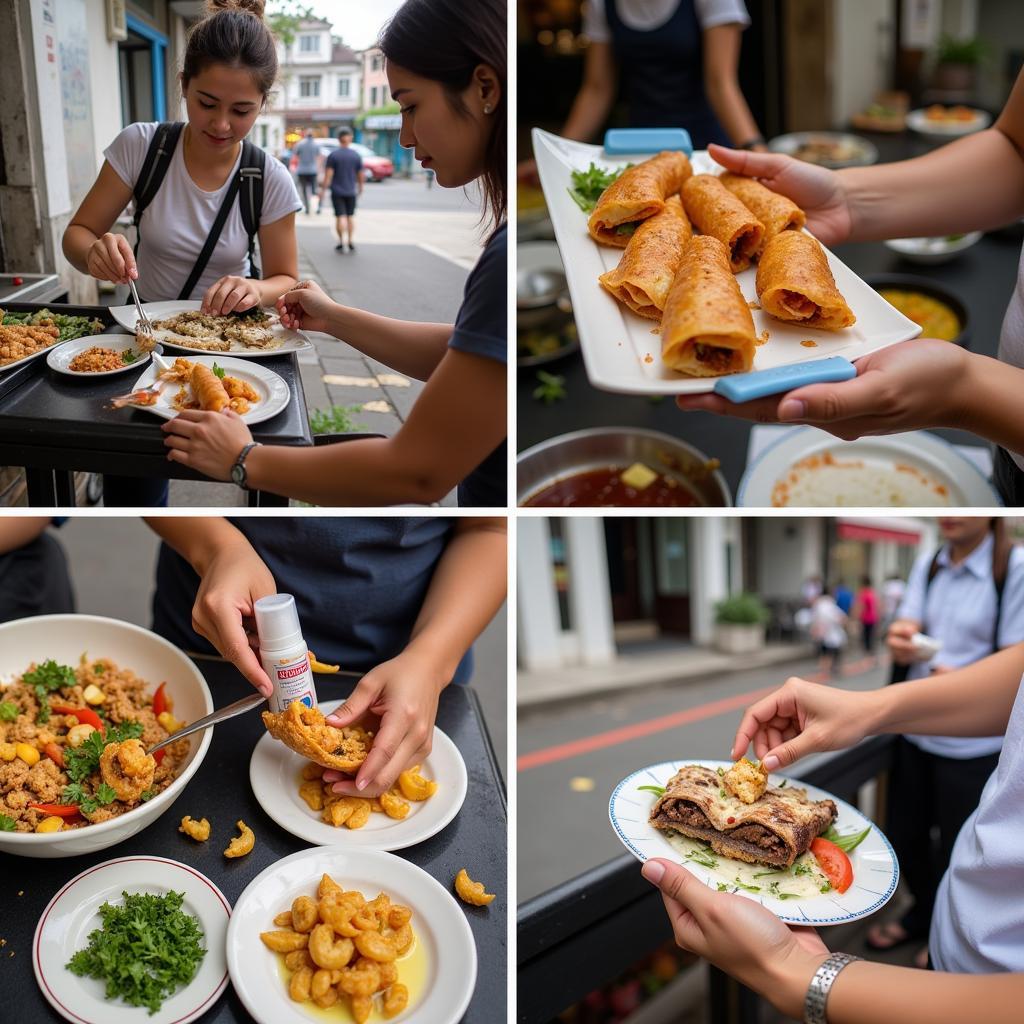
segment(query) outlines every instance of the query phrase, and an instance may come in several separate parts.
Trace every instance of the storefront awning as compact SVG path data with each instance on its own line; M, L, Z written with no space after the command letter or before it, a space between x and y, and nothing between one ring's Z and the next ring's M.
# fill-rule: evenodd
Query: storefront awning
M847 540L875 542L887 541L899 544L916 546L921 540L921 530L912 522L904 523L898 520L870 521L839 518L837 522L837 535L839 540Z
M401 114L388 114L386 115L370 115L365 118L364 127L368 129L387 130L393 130L397 131L401 129Z

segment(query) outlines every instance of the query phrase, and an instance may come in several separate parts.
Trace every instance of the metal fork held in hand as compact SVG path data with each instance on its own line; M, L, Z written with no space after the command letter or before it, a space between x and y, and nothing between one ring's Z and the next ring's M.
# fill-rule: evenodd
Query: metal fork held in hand
M129 286L135 303L137 308L138 318L136 325L136 334L145 336L150 351L155 342L155 336L153 326L145 312L139 298L134 281L130 276L129 278Z

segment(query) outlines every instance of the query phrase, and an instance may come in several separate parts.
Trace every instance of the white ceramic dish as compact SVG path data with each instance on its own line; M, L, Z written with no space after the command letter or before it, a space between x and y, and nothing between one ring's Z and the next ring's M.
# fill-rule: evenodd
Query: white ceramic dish
M150 683L153 688L166 680L168 693L174 698L176 716L188 723L213 712L213 702L206 683L196 666L176 647L150 631L126 622L97 616L69 614L45 616L16 620L0 625L0 685L11 682L33 663L51 658L63 664L75 666L84 651L94 658L106 657ZM0 831L0 852L23 856L46 858L73 856L95 852L122 842L151 824L172 805L198 769L210 745L212 733L208 730L187 738L192 748L171 785L151 800L112 820L67 831L43 834Z
M254 424L266 421L276 415L289 405L291 393L285 380L274 371L250 360L239 360L232 356L191 354L185 357L191 362L223 368L229 376L236 377L253 387L260 396L259 402L252 403L250 410L241 417L246 424ZM150 412L164 419L172 419L180 413L173 403L181 385L172 381L164 383L156 404L149 406L129 406L144 412ZM149 387L156 379L159 369L152 360L132 386L133 391Z
M63 886L48 904L37 925L32 953L33 970L43 995L58 1014L75 1024L130 1024L145 1021L149 1024L186 1024L206 1013L224 990L228 981L225 947L231 905L213 882L191 867L162 857L135 856L111 860L87 869ZM191 981L168 997L152 1017L145 1008L133 1007L119 999L106 1000L103 981L75 975L64 967L75 952L88 946L88 935L102 924L98 908L104 903L122 903L122 891L163 895L171 891L184 893L183 911L199 919L207 951Z
M800 149L807 145L824 144L833 146L834 157L830 158L823 157L816 161L808 161L825 167L834 169L852 166L862 166L874 164L878 161L879 155L877 147L867 139L861 136L849 133L830 131L803 131L784 134L770 139L768 143L769 150L802 159L796 155Z
M776 484L787 478L796 463L813 455L828 456L840 463L863 462L871 471L873 486L880 487L883 474L895 474L894 494L900 493L900 473L907 473L916 479L927 478L930 497L915 504L899 503L877 490L869 494L855 488L841 491L823 485L819 500L802 501L799 507L991 507L1003 505L996 492L974 464L967 460L954 446L932 433L921 431L864 438L849 443L814 427L793 427L763 451L754 463L748 466L740 483L737 498L737 507L772 507ZM849 473L844 469L828 468L833 482L838 473Z
M273 349L254 349L239 345L221 354L250 359L268 357L311 349L312 344L303 332L291 330L276 322L269 326L271 333L282 341L281 347ZM153 321L169 318L181 312L199 310L203 304L197 300L176 300L142 304L148 318ZM137 326L138 312L135 304L111 307L110 312L125 329L134 334ZM203 355L205 351L176 343L172 332L160 329L155 332L157 341L162 345L173 350ZM272 309L265 309L266 313L276 318L278 313Z
M311 1020L325 1020L325 1013L308 1004L298 1005L288 997L286 971L280 967L281 956L266 948L258 933L273 929L272 919L301 895L314 896L322 874L327 873L346 888L360 890L368 899L384 891L394 902L409 906L413 912L412 926L426 962L421 985L410 985L410 1006L393 1021L409 1023L458 1024L474 992L477 966L476 946L465 913L448 889L418 867L390 853L319 846L281 859L257 876L237 900L227 933L227 959L231 980L244 1006L260 1024L306 1024Z
M792 778L788 784L805 789L810 800L832 799L839 810L834 826L843 835L871 827L871 833L849 854L854 874L853 885L844 893L830 891L805 898L780 900L762 887L760 892L749 892L732 884L738 867L749 867L715 854L710 856L719 863L714 869L687 859L685 867L711 889L722 885L744 897L758 902L787 923L816 927L843 924L873 914L886 904L895 892L899 877L899 867L892 846L881 830L855 808L827 792ZM730 768L733 762L704 760L692 761L679 760L652 765L634 772L616 786L609 803L609 818L621 842L641 863L656 856L680 862L682 856L669 842L664 832L649 824L648 817L657 799L656 794L637 788L646 785L663 786L683 765L698 764L711 769ZM782 784L786 777L772 774L768 784L775 786Z
M47 351L47 365L56 372L80 379L92 379L109 377L133 370L137 371L150 361L150 353L140 351L134 335L106 334L76 339L61 343ZM117 369L99 372L83 372L72 370L69 365L79 354L93 347L109 348L119 353L126 351L135 351L136 357L132 362L124 364Z
M535 128L533 134L534 150L565 270L587 374L594 387L614 392L648 394L689 394L713 391L717 378L692 378L668 369L661 362L659 336L651 332L655 322L633 315L600 286L598 276L617 265L624 250L597 245L587 233L587 218L568 193L573 169L585 170L592 161L606 167L624 166L627 158L607 158L600 147L572 142ZM836 284L857 317L857 324L836 333L781 323L758 309L752 311L756 332L768 331L768 341L756 348L754 370L839 356L852 360L918 335L922 329L883 300L875 290L826 250ZM745 299L756 302L754 267L736 276ZM713 173L719 168L705 152L696 152L691 160L695 173ZM814 341L814 347L801 344L806 340Z
M319 813L310 809L298 792L301 770L308 760L265 733L256 744L250 762L250 781L254 794L264 811L280 826L297 837L318 845L368 850L389 851L407 848L440 832L458 813L465 799L468 782L466 766L458 749L447 735L435 726L431 753L422 765L422 775L439 783L438 791L426 801L410 802L410 813L403 819L392 819L381 813L372 813L368 823L361 829L336 828L322 821ZM341 700L320 704L322 712L329 714L340 705Z
M972 133L988 127L992 120L990 115L985 111L976 109L972 111L974 115L973 119L960 121L939 121L928 119L925 108L919 108L908 113L906 117L906 124L908 128L921 134L939 137L957 137Z
M924 265L940 264L951 260L960 253L976 244L983 236L983 232L977 231L965 234L954 240L944 237L930 237L891 239L884 242L885 246L908 261Z

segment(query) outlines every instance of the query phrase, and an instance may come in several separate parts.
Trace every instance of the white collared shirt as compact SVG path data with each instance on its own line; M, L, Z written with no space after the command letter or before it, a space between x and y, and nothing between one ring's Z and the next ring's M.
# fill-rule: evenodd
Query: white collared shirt
M996 612L996 594L991 572L993 540L990 535L958 565L951 564L948 546L943 547L938 556L938 570L929 587L927 578L933 555L927 552L918 559L912 570L897 617L919 621L926 633L942 642L942 648L932 661L916 662L910 667L909 679L927 677L932 664L956 669L991 655ZM1012 550L1004 590L998 640L999 648L1024 641L1024 549L1016 547ZM965 759L998 753L1002 744L1002 737L953 737L907 736L908 740L925 751L947 757Z

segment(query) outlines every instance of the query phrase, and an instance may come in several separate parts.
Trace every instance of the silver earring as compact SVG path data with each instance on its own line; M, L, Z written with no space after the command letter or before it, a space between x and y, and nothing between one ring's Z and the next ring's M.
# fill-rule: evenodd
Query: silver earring
M491 113L493 109L491 105L487 104L484 108L484 112L485 114L489 114Z

